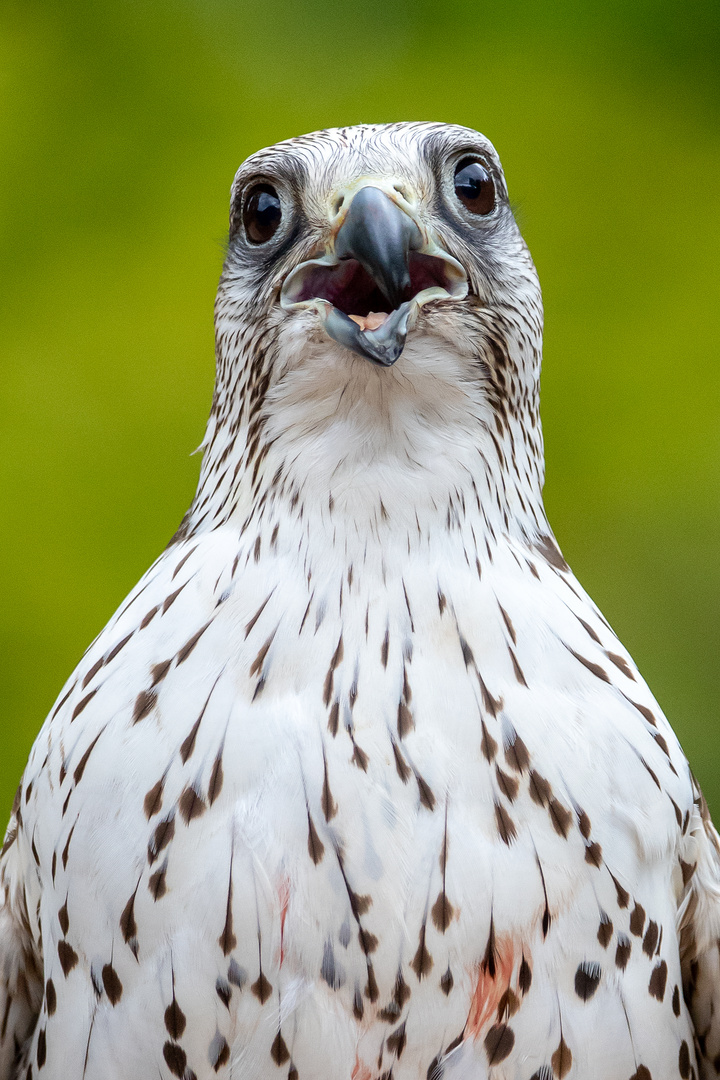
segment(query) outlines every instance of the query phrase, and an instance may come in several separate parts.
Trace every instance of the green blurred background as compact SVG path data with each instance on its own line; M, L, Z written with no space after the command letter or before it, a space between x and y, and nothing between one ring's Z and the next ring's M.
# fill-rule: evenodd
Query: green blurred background
M0 582L0 816L4 821L33 737L80 654L172 534L192 496L213 379L212 303L223 255L229 185L245 155L275 140L330 125L401 119L440 119L480 128L501 153L520 223L538 265L547 308L543 406L548 468L546 497L550 518L568 561L628 646L675 726L716 813L720 816L719 534L720 530L720 4L698 0L579 0L575 3L366 0L362 4L271 0L4 0L0 21L0 478L2 496Z

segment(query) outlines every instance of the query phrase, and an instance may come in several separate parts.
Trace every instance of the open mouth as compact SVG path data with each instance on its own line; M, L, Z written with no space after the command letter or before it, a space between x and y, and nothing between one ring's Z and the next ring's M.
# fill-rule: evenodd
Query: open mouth
M302 273L294 273L283 290L284 306L306 303L315 300L325 300L356 323L363 330L375 330L384 324L395 309L364 267L355 259L349 258L330 263L320 260L309 262L298 268ZM408 265L410 282L400 295L400 304L413 300L422 301L443 296L449 298L458 294L459 274L452 275L447 260L412 250L409 254ZM432 295L424 296L428 290L433 290Z
M342 345L382 366L391 366L403 352L408 332L414 327L419 309L431 300L461 300L468 292L467 274L461 264L433 240L425 239L416 221L400 208L380 189L368 186L356 194L331 250L321 257L307 260L294 268L285 279L280 294L281 306L287 310L302 308L315 310L327 334Z

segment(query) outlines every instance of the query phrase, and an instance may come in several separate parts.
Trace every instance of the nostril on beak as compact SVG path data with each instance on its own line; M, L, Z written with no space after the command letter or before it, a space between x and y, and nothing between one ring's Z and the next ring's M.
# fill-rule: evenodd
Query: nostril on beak
M337 215L344 204L345 199L344 195L340 195L336 200L334 204L333 211L334 214Z

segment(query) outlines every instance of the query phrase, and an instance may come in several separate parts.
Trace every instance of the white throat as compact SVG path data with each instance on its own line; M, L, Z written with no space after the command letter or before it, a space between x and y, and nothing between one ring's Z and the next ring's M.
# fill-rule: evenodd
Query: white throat
M528 538L548 529L542 503L542 444L538 422L532 444L522 430L524 417L509 418L505 431L499 431L482 366L441 332L412 336L399 362L391 369L376 367L322 336L309 334L298 324L280 333L260 412L253 413L248 378L236 390L238 400L217 402L208 430L199 490L191 515L209 525L232 520L239 525L271 516L280 505L302 515L306 528L326 532L333 544L366 543L376 537L386 544L395 536L405 546L447 531L472 529L478 545L484 535L494 542L498 535ZM238 340L219 323L218 346ZM219 371L229 371L238 358L219 356Z

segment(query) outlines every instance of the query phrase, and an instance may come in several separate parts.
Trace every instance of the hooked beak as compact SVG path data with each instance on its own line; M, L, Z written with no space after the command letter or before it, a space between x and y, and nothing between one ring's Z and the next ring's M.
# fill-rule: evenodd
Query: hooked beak
M301 263L285 278L279 300L284 309L310 308L317 311L328 335L346 347L382 366L392 366L402 353L409 330L414 326L420 306L431 300L464 298L468 291L467 276L462 266L435 241L425 236L417 220L389 194L377 187L368 185L360 188L353 197L334 240L324 256Z

